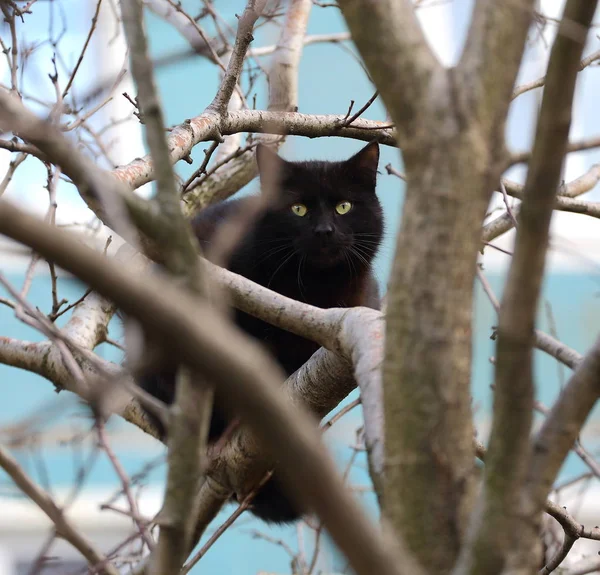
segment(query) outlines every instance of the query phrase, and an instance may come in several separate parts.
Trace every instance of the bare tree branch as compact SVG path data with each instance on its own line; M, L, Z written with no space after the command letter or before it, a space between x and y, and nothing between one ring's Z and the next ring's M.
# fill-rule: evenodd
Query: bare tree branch
M276 55L269 72L269 110L283 112L296 111L298 102L298 66L302 51L308 20L312 6L311 0L292 0L286 14L286 21L275 51Z
M536 80L516 87L513 92L512 99L516 98L524 93L540 87L544 86L546 82L546 77L542 77ZM580 61L578 69L580 71L600 59L600 51L599 49Z
M127 201L130 206L135 206L135 214L144 214L139 223L152 221L152 215L150 211L150 204L132 193L125 184L112 177L107 177L107 172L95 164L93 160L78 152L75 146L67 140L57 127L41 119L22 105L20 101L6 91L0 91L0 126L2 130L15 132L47 153L47 159L60 166L65 174L71 178L89 207L102 219L106 220L122 236L135 244L137 239L130 232L127 216L119 199Z
M430 92L431 87L443 70L427 43L411 2L407 0L382 0L367 4L359 0L340 0L339 5L355 42L384 101L390 111L397 111L393 115L398 127L400 144L404 148L410 144L410 136L414 136L424 115L429 112Z
M584 174L578 178L559 188L557 195L557 201L560 202L562 198L574 198L591 190L597 185L600 180L600 164L595 164ZM488 242L511 230L514 226L512 219L507 213L505 213L484 226L482 236L482 242ZM523 186L514 182L504 180L505 187L510 195L523 194ZM521 208L517 206L512 209L513 213L516 218Z
M524 560L534 536L532 532L539 521L535 518L542 510L553 483L566 457L573 446L585 421L600 396L600 338L585 357L562 392L559 398L548 415L542 427L534 439L533 452L527 473L525 498L520 501L522 516L519 526L519 537L517 547L513 552L520 562ZM565 540L569 536L577 538L582 536L580 526L566 528L564 524L565 530ZM596 538L600 538L600 531L597 530Z
M267 0L249 0L243 13L239 20L236 38L231 57L230 58L225 75L213 100L207 109L207 114L214 110L221 116L226 112L229 101L234 91L240 76L245 56L249 46L253 38L253 30L255 23L260 16L265 7Z
M565 192L561 189L556 197L554 209L573 213L577 213L597 218L600 217L600 202L592 202L579 200L564 196ZM509 188L505 188L510 196L515 197L519 199L523 199L523 186L515 183ZM593 166L592 172L597 172L600 177L600 171L597 166Z
M347 41L351 39L350 33L345 32L340 33L320 34L309 35L305 36L303 42L304 46L321 43L339 43ZM271 45L273 46L258 47L249 50L248 54L252 57L262 56L270 54L274 52L278 49L278 45Z
M600 137L593 137L571 142L570 142L567 148L567 153L569 153L588 150L600 147ZM509 167L521 163L528 162L531 156L531 151L525 151L513 153L510 155Z
M495 0L483 0L475 3L469 32L461 59L456 70L455 87L487 134L493 130L500 137L495 145L504 146L504 134L498 130L498 124L504 125L510 102L510 96L522 56L530 24L532 22L535 0L521 0L517 2L499 2ZM498 57L500 49L503 57Z
M169 213L173 204L178 207L174 172L169 157L169 150L166 143L164 119L159 101L151 62L149 57L147 41L142 27L143 17L142 0L121 0L123 23L128 46L132 73L137 89L137 99L146 128L145 133L146 139L155 168L157 187L157 197L164 215L168 217L174 214Z
M285 19L272 61L269 73L269 111L293 111L297 109L298 101L298 69L302 53L304 37L312 4L309 0L290 0ZM256 177L258 170L254 155L250 148L201 183L184 195L186 214L191 214L212 203L226 199ZM215 162L231 149L231 142L227 142L234 137L229 135L225 140L225 144L221 145ZM266 141L280 145L283 141L270 138ZM235 141L239 143L239 136Z
M544 504L544 511L558 522L563 529L564 533L564 539L563 543L558 551L539 573L545 575L555 570L566 556L576 540L580 538L584 538L594 540L600 540L600 527L587 528L581 524L563 507L550 500L546 500ZM597 562L584 562L580 569L576 568L572 571L568 571L568 575L583 575L592 571L596 568ZM475 440L475 449L476 455L481 461L485 462L488 453L484 445ZM598 362L598 345L596 345L587 357L596 363ZM571 381L575 381L575 375Z
M150 557L150 574L177 573L186 559L196 520L196 505L189 503L195 501L205 465L206 442L211 414L213 392L204 381L195 381L197 373L180 366L177 375L173 415L168 436L168 468L165 497L158 521L160 528L158 542ZM128 42L132 72L138 88L138 98L146 126L146 137L157 176L157 199L160 210L160 222L153 231L163 253L163 261L171 273L185 281L185 285L200 297L208 292L206 280L197 257L198 245L181 212L178 191L166 141L163 117L159 102L143 26L143 10L141 0L122 0L123 20ZM237 81L236 76L231 87L230 98Z
M33 482L10 454L0 445L0 465L16 484L48 517L53 523L59 535L76 548L86 559L91 567L99 564L98 571L105 575L118 575L118 571L107 562L105 556L97 550L93 544L84 536L80 532L65 515L62 510L53 500L50 496Z

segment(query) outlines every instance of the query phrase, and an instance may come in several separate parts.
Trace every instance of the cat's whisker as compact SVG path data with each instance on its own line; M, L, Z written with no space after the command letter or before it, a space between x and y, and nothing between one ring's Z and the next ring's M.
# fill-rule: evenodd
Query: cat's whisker
M344 256L347 263L350 271L351 277L357 275L357 271L353 261L348 252L348 249L344 249Z
M292 257L298 253L298 251L297 250L293 250L291 254L284 259L280 265L276 268L271 277L266 287L269 288L271 284L272 281L277 273Z
M371 244L364 244L361 242L355 242L353 245L356 247L362 248L363 250L368 252L370 256L374 256L377 252L385 253L389 253L389 251L394 246L383 246L381 247L375 243Z
M354 245L352 248L353 249L360 253L369 259L373 257L375 252L372 248Z
M378 241L360 238L355 238L354 244L359 245L371 245L378 246L380 245Z
M291 247L288 243L287 245L277 247L267 251L255 263L255 267L271 258L277 254L290 248Z
M358 244L371 245L380 245L380 243L376 240L367 239L363 238L358 238L354 237L354 243Z
M368 267L370 263L367 259L361 252L357 250L355 245L350 247L350 252L351 254L356 256L360 261Z
M370 255L370 256L375 254L377 250L377 246L374 247L372 244L365 244L361 242L354 242L351 247L359 250L363 253Z

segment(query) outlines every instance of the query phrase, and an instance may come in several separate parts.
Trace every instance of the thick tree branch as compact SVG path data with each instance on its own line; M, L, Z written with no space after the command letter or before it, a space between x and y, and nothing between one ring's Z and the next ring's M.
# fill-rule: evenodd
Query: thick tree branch
M221 127L223 135L239 132L270 133L274 134L303 136L311 138L324 136L347 137L364 141L370 141L374 139L385 145L396 146L395 134L393 128L387 123L373 120L357 119L352 126L343 126L345 115L313 115L290 112L277 112L250 110L228 112L223 118Z
M381 482L383 474L383 419L381 393L381 371L384 325L382 313L366 308L341 308L321 309L291 299L208 262L203 262L211 278L219 287L226 289L231 303L238 309L283 329L312 340L346 359L333 361L334 356L324 355L322 361L299 371L295 381L293 376L288 380L287 389L299 401L307 406L311 412L321 418L349 393L356 384L353 379L349 379L348 361L354 366L355 378L360 387L365 421L365 437L368 448L371 473L377 493L381 496ZM249 453L251 448L247 447L241 453ZM346 387L345 381L351 382L351 388Z
M346 309L342 308L322 309L298 302L271 291L242 277L207 263L207 268L219 285L227 287L233 305L237 308L276 326L312 340L343 357L354 366L355 379L360 388L365 425L365 439L368 451L371 474L377 495L381 498L384 463L383 451L384 447L383 408L381 373L383 358L385 324L382 313L366 308ZM310 410L322 418L326 413L309 401ZM324 379L319 388L319 396L326 397L324 390L328 389ZM311 394L298 394L306 404ZM344 388L336 385L330 389L337 394ZM301 369L302 381L309 376L310 372L304 373ZM328 400L325 404L330 411L332 403ZM331 379L333 368L326 379Z
M444 573L452 567L461 546L472 497L472 426L470 386L472 293L481 222L491 194L505 164L504 122L526 35L528 16L518 15L516 40L512 38L508 57L502 64L485 68L466 56L459 70L445 71L429 50L409 2L362 2L349 0L340 3L356 44L394 121L401 143L408 184L388 297L385 360L383 378L385 421L385 513L420 561L432 571ZM481 16L471 32L472 53L490 60L495 41L504 38L513 21L500 22L492 9L491 15L484 11L483 18L492 20L500 36L486 47Z
M283 103L297 100L297 69L309 11L305 8L298 13L298 8L306 4L305 0L291 2L281 36L280 44L274 60L273 67L276 77L271 80L270 85ZM252 28L266 2L249 2L239 24L235 46L228 59L228 67L216 97L207 110L210 114L214 109L221 116L227 108L239 108L239 105L229 106L231 99L234 95L233 89L239 78L245 54L252 39ZM212 519L215 509L219 508L223 501L222 493L209 489L200 492L199 509L202 515L197 522L196 537L201 534L205 525ZM289 67L285 74L278 74L280 57L285 57ZM250 160L254 173L249 173L253 178L256 170L253 154L247 153L244 161ZM190 193L185 197L188 208L190 206ZM210 497L216 495L211 504L204 496ZM222 146L221 154L231 145L230 141L227 146ZM214 482L204 482L204 486L210 486ZM235 141L239 141L239 137L229 137ZM184 549L188 546L186 541Z
M523 53L530 24L532 22L535 0L521 0L517 2L505 2L493 0L482 0L475 3L470 27L464 50L456 70L456 88L467 102L475 117L488 135L494 130L501 138L495 144L504 146L504 134L498 131L498 126L504 125L510 102L510 98Z
M99 203L98 197L120 197L125 200L137 224L143 231L152 230L155 216L152 204L132 193L128 188L137 188L153 180L156 176L150 155L113 170L116 181L104 170L95 165L92 160L78 153L57 128L38 118L8 93L0 91L0 128L7 131L13 130L38 147L54 163L61 166L63 172L71 177L80 190L87 204L102 220L110 220L105 213L107 207ZM344 115L315 115L249 110L226 112L220 121L214 113L199 115L172 129L167 140L172 164L188 156L198 142L217 139L221 136L242 132L265 133L303 136L307 137L334 136L347 137L364 141L370 141L376 138L383 144L395 146L396 142L393 129L383 122L358 119L349 127L343 127ZM111 225L122 235L127 236L112 220ZM98 190L105 190L104 195Z
M562 30L565 21L575 21L588 29L597 3L584 0L569 0L550 57L545 91L535 138L534 149L524 191L524 199L520 210L516 244L500 311L496 363L494 414L484 478L484 488L470 525L469 541L462 553L456 572L469 573L500 573L514 544L514 518L519 516L521 503L515 496L522 488L530 451L529 437L532 421L533 398L532 357L535 318L549 237L549 227L560 178L562 162L567 148L572 106L579 61L585 41L585 36L576 40ZM536 540L529 538L528 557L522 568L530 568L536 554L531 552Z

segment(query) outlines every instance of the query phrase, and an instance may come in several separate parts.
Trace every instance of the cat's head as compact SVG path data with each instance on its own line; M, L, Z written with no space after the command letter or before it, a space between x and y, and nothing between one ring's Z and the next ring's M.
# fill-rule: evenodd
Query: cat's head
M290 162L283 159L270 149L262 145L257 146L257 160L262 187L274 191L264 221L270 235L283 241L288 240L294 253L304 258L306 264L324 268L347 263L355 267L368 266L376 253L383 235L383 217L381 207L375 192L379 152L378 143L372 142L346 161L316 161Z

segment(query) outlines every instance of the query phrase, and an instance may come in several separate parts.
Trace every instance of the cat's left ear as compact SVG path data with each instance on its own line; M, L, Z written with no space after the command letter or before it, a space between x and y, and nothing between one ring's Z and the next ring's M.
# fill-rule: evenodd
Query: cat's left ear
M377 141L373 141L366 146L346 162L351 165L354 170L359 172L375 184L379 159L379 145Z
M289 163L278 155L276 151L269 147L262 144L258 144L256 150L256 159L261 183L263 188L275 187L284 179L289 167Z

